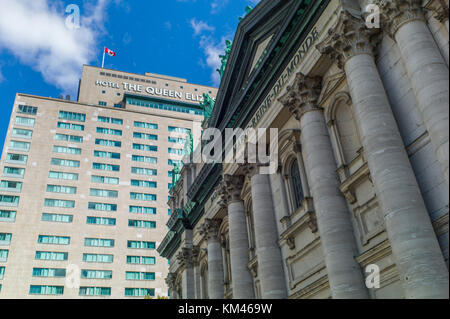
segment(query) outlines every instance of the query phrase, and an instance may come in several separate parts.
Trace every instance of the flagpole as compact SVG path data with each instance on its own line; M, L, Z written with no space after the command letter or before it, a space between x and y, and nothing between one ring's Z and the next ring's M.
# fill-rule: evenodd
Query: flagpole
M104 68L105 54L106 48L104 48L103 53L102 68Z

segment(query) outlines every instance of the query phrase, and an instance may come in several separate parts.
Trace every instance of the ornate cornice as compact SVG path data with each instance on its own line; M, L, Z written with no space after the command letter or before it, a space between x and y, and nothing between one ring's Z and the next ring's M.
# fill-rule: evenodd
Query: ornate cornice
M379 35L379 29L371 29L367 28L365 22L362 17L356 17L347 11L346 10L342 10L339 15L337 25L328 30L328 36L321 43L316 46L320 53L324 54L329 56L331 60L338 62L338 67L343 69L346 61L355 56L363 54L373 55L374 49L380 39Z
M321 92L321 77L312 77L306 76L301 73L297 73L293 85L287 87L287 93L279 99L279 102L289 109L289 110L297 120L301 121L300 120L305 113L311 111L315 110L319 110L317 103L319 97Z
M231 201L238 201L242 200L241 198L241 194L244 184L245 180L245 176L241 175L233 176L235 175L230 175L226 174L228 175L224 175L224 182L226 189L228 195Z
M378 0L378 5L380 6L382 17L382 21L384 25L384 29L394 38L396 32L405 24L417 20L426 21L425 18L424 11L422 7L422 0Z
M449 20L449 8L445 0L437 0L433 1L429 1L425 8L431 11L434 13L433 17L442 23L443 23L447 20Z
M170 290L173 291L175 290L176 284L176 274L174 273L169 273L166 279L165 278L165 282Z

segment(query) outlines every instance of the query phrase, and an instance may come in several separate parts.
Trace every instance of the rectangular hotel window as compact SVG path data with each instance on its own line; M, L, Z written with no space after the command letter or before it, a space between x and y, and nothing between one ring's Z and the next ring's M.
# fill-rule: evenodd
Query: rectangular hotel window
M158 147L157 146L141 144L133 143L133 149L138 150L145 151L156 152L158 151Z
M51 165L57 166L68 167L79 168L80 166L80 161L70 160L60 159L56 158L52 158L51 161Z
M75 206L75 201L67 200L49 199L45 199L44 204L45 207L65 208L74 208Z
M157 199L157 195L153 194L149 194L141 193L130 192L130 199L134 200L151 201L156 201Z
M128 224L129 227L140 228L155 229L156 227L156 222L151 221L137 220L130 220L129 219Z
M38 239L38 243L41 244L64 245L69 245L70 243L70 237L58 236L39 235Z
M36 115L37 113L38 108L36 107L23 105L19 105L18 108L18 113L33 115Z
M4 210L0 210L0 222L15 222L17 212L15 211Z
M152 188L157 188L157 182L146 181L142 180L131 180L131 186L137 187Z
M84 125L75 124L71 123L58 122L57 125L58 128L70 130L79 131L84 131L85 128Z
M6 267L2 266L1 268L0 266L0 280L3 280L4 278L5 271Z
M180 133L189 134L187 133L191 132L191 130L187 128L182 128L170 126L168 128L169 133L170 132Z
M98 197L102 197L117 198L118 196L118 191L109 190L99 189L92 189L91 187L90 192L90 196Z
M10 233L0 233L0 246L9 246L11 244L12 234Z
M117 206L116 204L98 203L94 203L90 202L88 205L88 209L90 210L101 211L117 211Z
M129 211L130 213L141 214L146 214L155 215L157 211L157 209L153 207L134 206L129 206Z
M147 249L152 250L156 249L156 244L155 242L139 241L128 241L127 244L127 248L134 249Z
M169 142L179 144L184 144L186 143L186 139L182 138L180 138L170 137L169 135L168 140Z
M88 216L87 219L87 224L94 225L100 225L111 226L115 226L116 224L116 219L114 218L108 218L96 217L92 217Z
M111 288L103 287L80 287L79 290L79 295L82 296L110 296L111 294Z
M30 287L29 294L32 295L63 295L64 293L64 286L47 286L35 285L31 285Z
M126 272L126 280L139 280L146 281L155 280L155 273L151 272Z
M26 142L23 142L19 141L11 140L9 145L10 149L15 150L27 152L30 150L30 143Z
M96 139L95 142L96 145L98 145L112 147L121 147L122 143L119 141L108 140L102 139Z
M42 213L42 218L41 220L45 222L51 222L68 223L72 223L73 221L73 215L57 214Z
M0 205L13 207L17 207L19 203L20 198L19 196L1 195L0 196Z
M132 161L139 162L143 162L152 164L156 164L158 163L158 159L155 157L140 156L136 155L132 155Z
M112 271L108 270L81 270L81 278L88 279L112 279Z
M104 158L119 159L121 158L121 154L119 153L110 152L96 151L95 149L94 154L94 156L97 157Z
M137 132L134 132L133 134L133 138L139 139L143 139L156 141L158 140L158 136L153 134L149 134Z
M135 127L142 128L157 130L158 128L158 124L151 123L147 123L143 122L135 121L134 124Z
M98 105L99 103L99 106L107 106L107 102L101 101L99 101Z
M8 257L9 253L9 250L5 249L0 249L0 262L7 262Z
M142 297L149 296L154 297L155 295L155 289L143 288L125 288L125 296L128 297Z
M76 194L77 192L77 188L75 187L64 186L56 185L47 185L46 192L56 193L71 194Z
M7 155L6 162L10 163L21 164L26 164L28 159L28 155L18 154L8 153Z
M93 163L93 169L96 170L110 171L119 172L120 170L120 165L105 164L101 163Z
M99 116L98 116L97 120L98 122L107 123L115 124L119 125L123 125L123 121L122 119L114 118Z
M66 269L52 268L33 268L32 276L35 277L54 278L62 278L66 277Z
M21 182L12 181L2 180L0 183L0 189L3 190L9 191L20 192L22 188L23 183Z
M77 181L78 179L78 174L76 173L68 173L62 172L50 171L49 174L49 178L54 179L66 180L70 180Z
M75 148L59 146L54 146L53 148L53 152L58 153L68 154L77 155L81 155L82 151L80 148Z
M97 127L96 130L97 133L101 134L105 134L118 136L122 136L122 130L112 129L100 127Z
M115 243L116 242L112 239L107 239L89 238L85 238L85 246L88 247L100 247L109 248L114 247Z
M113 255L105 254L89 254L85 253L84 255L83 253L83 262L96 263L113 263L114 259L114 257Z
M155 169L140 168L136 167L132 167L131 169L131 173L133 174L142 175L157 176L157 170Z
M171 154L180 155L184 155L184 150L182 149L168 148L168 153Z
M15 137L27 139L31 139L33 134L33 132L32 130L28 130L24 129L13 128L12 136Z
M30 127L34 127L35 123L35 119L31 118L21 117L17 116L15 120L15 124L18 125Z
M68 135L64 134L56 134L54 139L59 141L63 141L79 143L83 143L83 137L79 136Z
M119 184L119 178L117 178L101 176L92 175L91 178L91 182L93 183L108 184L115 185Z
M40 251L36 251L35 258L37 260L43 260L62 261L67 261L68 259L68 253L66 252L56 252Z
M62 111L60 111L59 114L59 119L62 119L72 121L85 122L86 118L86 115L84 114L72 112Z
M138 264L153 265L156 263L156 259L155 257L137 256L127 256L126 259L128 264Z

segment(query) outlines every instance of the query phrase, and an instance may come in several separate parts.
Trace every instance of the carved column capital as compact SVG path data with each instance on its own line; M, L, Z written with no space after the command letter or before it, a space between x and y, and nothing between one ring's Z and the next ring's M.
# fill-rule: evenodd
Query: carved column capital
M202 235L208 240L212 238L218 238L218 234L221 221L217 219L205 219L205 221L201 227L200 232L201 236Z
M289 110L297 120L301 121L300 120L305 113L309 111L318 110L317 104L321 91L321 77L314 77L306 76L301 73L297 73L293 85L287 87L287 93L279 99L279 102L289 109Z
M219 203L220 207L225 208L227 209L230 198L226 185L225 181L222 180L216 188L217 195L219 198Z
M245 176L241 175L230 175L226 174L228 175L224 175L224 181L227 192L231 201L237 201L241 200L241 194L244 184L245 180Z
M346 10L342 10L339 15L337 26L329 29L327 38L316 46L320 53L327 55L333 60L338 60L338 65L341 69L345 66L346 61L355 56L363 54L373 55L374 49L381 38L377 36L379 33L379 29L372 28L372 29L367 28L364 20L360 17L356 17L347 11Z
M192 267L195 263L199 253L199 251L198 247L189 248L185 247L183 247L177 256L177 260L179 261L180 265L188 267Z
M384 22L385 29L393 38L401 26L412 21L417 20L421 20L425 22L425 18L424 11L422 7L422 0L378 0L379 5L381 10L382 18L383 24Z
M436 0L432 1L429 1L426 6L425 8L433 12L433 17L439 21L439 22L443 23L448 20L449 20L449 9L448 5L445 0Z
M176 274L174 273L169 273L166 279L165 278L165 283L166 283L168 287L171 291L175 291L176 283Z

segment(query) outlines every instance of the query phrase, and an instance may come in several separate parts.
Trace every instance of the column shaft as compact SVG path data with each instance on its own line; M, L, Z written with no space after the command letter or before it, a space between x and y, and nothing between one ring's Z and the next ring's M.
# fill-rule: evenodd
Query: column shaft
M438 159L440 163L446 179L447 187L449 184L449 70L435 41L426 23L421 19L417 19L403 24L397 31L395 35L405 65L418 101L418 105L423 116L424 122L428 131Z
M360 54L349 58L345 64L345 70L350 91L354 105L355 116L379 203L383 211L386 227L396 264L408 298L448 298L448 272L428 214L404 146L373 57L369 54Z
M219 241L217 237L210 237L208 240L208 287L209 295L210 299L224 299L224 274L223 270L222 249Z
M251 178L252 194L256 243L258 262L258 269L261 285L262 299L282 299L287 297L287 290L284 278L284 273L280 248L278 242L277 226L275 220L274 208L272 198L269 176L262 174L254 174Z
M301 119L301 139L304 152L305 164L309 177L309 182L314 202L319 233L320 233L327 271L333 298L339 299L359 298L368 298L368 293L365 286L361 268L355 259L357 249L349 212L346 202L339 188L340 183L336 172L337 168L324 115L322 110L317 109L304 113Z
M254 299L255 297L254 293L253 278L248 267L249 259L249 243L248 238L247 225L245 216L244 203L241 199L230 203L228 207L228 214L230 246L231 271L232 275L233 299Z

